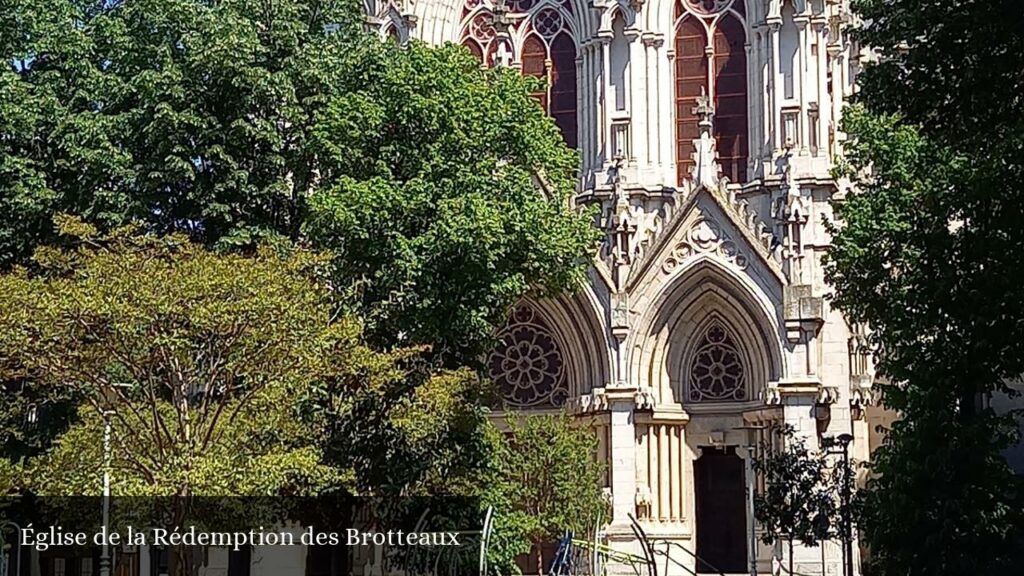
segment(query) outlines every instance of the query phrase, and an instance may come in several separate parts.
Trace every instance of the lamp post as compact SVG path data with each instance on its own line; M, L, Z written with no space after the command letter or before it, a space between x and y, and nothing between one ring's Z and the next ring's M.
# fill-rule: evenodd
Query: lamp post
M747 457L744 462L745 468L747 505L749 518L748 527L748 561L750 576L757 576L757 544L756 531L755 508L756 475L754 469L754 462L756 455L758 434L765 430L768 426L756 425L746 425L733 429L746 431L747 437Z
M98 576L111 576L112 562L109 543L110 500L111 496L112 424L111 419L115 412L112 407L118 399L117 388L130 388L131 384L121 383L113 383L101 390L102 397L101 412L104 421L103 448L102 525L104 536L101 547Z
M5 529L13 528L16 534L20 533L21 527L15 522L8 520L4 520L0 522L0 576L8 576L9 572L9 563L10 555L4 556L3 549L5 542L3 534ZM21 547L16 536L13 546L16 552L15 560L16 560L17 571L15 574L22 571L21 556Z
M852 482L849 460L849 447L854 438L851 434L843 433L834 438L827 438L823 439L826 448L838 445L841 451L828 451L829 454L841 455L843 464L842 477L842 483L840 496L842 509L841 520L843 567L843 576L854 576L853 565L853 551L852 547L853 535L850 503L852 488Z
M109 528L110 498L111 436L112 432L111 420L112 410L104 407L102 414L104 421L103 448L103 483L102 506L102 524L104 535L101 546L101 553L99 563L99 576L110 576L111 570L111 561L109 545Z

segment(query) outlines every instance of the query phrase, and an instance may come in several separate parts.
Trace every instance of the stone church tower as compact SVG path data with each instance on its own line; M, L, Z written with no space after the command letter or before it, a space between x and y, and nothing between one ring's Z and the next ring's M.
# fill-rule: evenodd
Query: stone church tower
M844 187L829 176L833 156L839 152L838 120L858 68L857 49L842 31L848 16L847 0L391 0L367 0L368 21L385 37L464 44L485 66L505 65L549 80L547 91L537 97L582 159L577 203L601 207L596 225L607 234L583 292L549 301L523 301L513 312L487 364L510 410L569 411L596 430L608 469L606 483L614 511L604 535L611 547L638 551L628 517L636 517L650 538L696 572L770 573L776 551L752 540L759 530L750 516L747 491L756 481L746 464L771 425L789 424L816 450L827 437L852 433L851 458L866 460L870 442L865 406L871 395L872 370L858 331L828 306L821 259L830 241L824 225ZM841 546L835 541L818 548L799 548L794 556L799 574L842 574ZM699 564L681 548L700 556L717 571ZM687 573L667 562L661 573Z

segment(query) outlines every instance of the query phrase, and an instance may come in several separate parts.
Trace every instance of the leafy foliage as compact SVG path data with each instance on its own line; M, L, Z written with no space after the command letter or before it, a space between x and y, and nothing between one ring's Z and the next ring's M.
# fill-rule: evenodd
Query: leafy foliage
M73 423L43 455L27 462L32 489L44 494L71 495L95 493L100 485L102 414L108 413L113 427L115 493L122 495L240 495L312 494L338 487L356 494L429 492L431 486L454 486L485 454L479 438L484 419L480 401L481 383L470 371L442 372L423 362L416 348L378 354L361 343L360 324L339 313L322 274L330 258L301 250L262 249L252 255L212 253L180 237L141 236L124 229L103 237L77 219L65 218L61 229L79 235L79 247L70 250L38 249L33 273L22 268L0 278L0 296L11 305L0 312L0 377L25 383L26 391L71 390L70 403L79 406Z
M313 492L340 487L353 493L385 495L477 491L505 448L484 421L482 381L461 366L474 364L510 305L531 291L542 294L574 288L597 241L589 216L570 207L578 159L530 96L532 81L508 70L483 71L461 47L395 46L363 33L356 3L348 1L138 0L115 2L17 0L0 15L0 57L12 64L0 70L0 208L7 217L0 226L0 297L12 303L1 315L0 376L6 384L0 429L8 455L26 460L34 488L55 493L94 493L102 391L113 392L116 494ZM24 414L36 408L47 426L26 431ZM51 217L58 212L73 215L55 230Z
M791 428L785 427L772 431L773 439L761 445L761 456L754 460L754 469L763 479L765 488L754 495L755 518L764 528L762 539L768 545L784 539L789 543L789 573L793 575L793 545L796 540L806 546L815 546L834 536L834 528L839 520L837 516L839 497L835 481L838 469L830 466L823 451L811 453L803 439L796 436Z
M601 487L604 468L597 460L597 440L591 429L579 426L566 416L538 416L507 419L508 431L500 442L493 463L493 477L485 487L484 504L494 506L496 514L495 534L491 562L500 572L519 571L514 562L516 557L534 551L536 555L536 573L543 574L546 567L542 547L562 537L568 531L581 535L588 534L600 520L608 518L608 502Z
M85 234L76 250L40 249L36 258L38 274L20 270L0 278L0 295L9 305L0 312L0 367L5 378L30 382L33 388L73 388L83 400L78 421L45 456L31 465L34 488L45 494L90 494L98 488L101 413L110 413L117 449L117 489L121 495L222 494L274 494L287 485L297 490L330 482L330 473L298 412L311 380L344 377L370 353L358 344L359 326L348 318L335 319L329 292L313 279L324 258L300 250L284 255L265 250L254 256L214 255L180 237L157 238L120 232L100 238L78 220L66 220L63 229Z
M344 389L333 383L321 391L318 405L322 407L323 442L328 460L353 473L352 493L379 496L384 503L402 504L405 497L430 495L473 496L479 490L482 473L493 454L493 448L486 438L486 414L480 399L487 390L485 384L470 370L436 371L418 357L409 357L413 350L381 355L387 362L378 373L365 373L355 388Z
M358 280L352 288L371 335L383 342L434 343L445 356L473 363L512 304L534 286L553 292L574 287L597 235L588 218L567 212L577 159L564 145L554 125L528 97L526 80L506 70L479 71L479 63L458 47L426 48L415 44L404 51L390 46L365 72L371 79L343 100L330 105L320 128L332 142L323 142L322 159L341 175L312 195L307 230L313 241L335 251L338 277ZM338 134L345 134L346 147L338 148Z
M563 291L579 278L595 239L588 217L568 209L577 161L543 111L528 97L529 81L510 71L483 71L463 49L451 46L435 49L416 44L403 49L363 33L355 1L286 0L273 2L177 0L90 2L15 0L0 36L0 57L16 65L0 70L0 210L9 215L0 225L0 267L26 261L35 246L55 240L50 215L63 212L76 215L103 231L135 221L157 234L183 232L206 246L251 247L260 241L287 238L334 250L336 279L376 345L431 344L455 364L475 359L507 307L533 287Z
M835 287L835 304L852 320L870 325L872 342L878 349L878 371L889 383L883 387L884 403L900 415L874 457L872 477L865 498L864 534L882 574L971 574L997 572L1012 564L1022 531L1020 479L1014 476L998 452L1019 439L1012 417L993 414L977 398L1005 389L1004 380L1024 374L1024 289L1022 257L1024 116L1019 105L1022 85L1021 12L1015 2L1003 1L952 5L915 1L857 0L852 4L864 23L857 32L861 41L877 50L881 58L861 74L861 104L844 113L846 163L837 172L856 186L835 208L839 226L833 225L834 245L826 261L826 275Z

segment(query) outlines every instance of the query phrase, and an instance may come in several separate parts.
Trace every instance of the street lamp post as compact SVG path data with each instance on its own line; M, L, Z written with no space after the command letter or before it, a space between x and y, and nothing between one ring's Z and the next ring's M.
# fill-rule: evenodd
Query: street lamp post
M853 535L850 505L852 489L852 481L849 460L849 447L854 439L851 434L843 433L834 438L827 438L826 448L838 445L842 452L828 451L829 454L842 455L843 468L842 473L842 483L840 496L842 508L841 520L843 567L843 576L854 576L853 565Z
M104 421L103 450L102 524L104 536L101 546L98 576L111 576L112 564L111 550L109 545L110 531L109 525L110 517L112 445L112 417L115 413L112 407L118 400L117 388L125 389L130 388L132 384L120 383L113 383L102 389L102 398L101 413Z
M13 528L16 535L20 533L21 527L15 522L8 520L0 521L0 576L8 576L10 567L9 563L10 555L5 559L3 549L5 542L3 534L4 530L8 528ZM16 550L15 563L18 572L22 572L21 553L21 547L17 535L12 546Z
M853 436L847 433L840 435L837 439L842 448L843 458L843 489L842 493L843 505L844 543L844 570L847 576L854 576L853 567L853 552L852 545L853 539L850 501L852 489L851 482L851 474L849 462L849 446L853 440Z
M102 524L104 535L101 546L101 553L99 563L99 576L110 576L111 570L111 560L109 544L109 527L110 497L111 437L112 431L111 421L112 411L105 407L103 411L104 426L103 445L103 482L102 505Z

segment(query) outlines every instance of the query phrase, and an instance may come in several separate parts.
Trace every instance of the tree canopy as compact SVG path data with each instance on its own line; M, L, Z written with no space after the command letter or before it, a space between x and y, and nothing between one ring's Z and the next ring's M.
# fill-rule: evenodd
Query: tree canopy
M0 427L5 450L0 482L58 494L93 493L99 489L97 458L104 410L113 419L115 494L236 494L309 493L340 488L355 494L407 495L442 490L476 494L504 448L485 421L482 398L488 391L472 369L510 306L524 296L571 290L582 277L598 238L590 214L571 206L578 159L531 96L535 82L509 70L484 70L462 47L395 46L365 32L355 1L121 0L15 0L0 16L0 241L0 297L12 304L0 314L0 379L5 385ZM543 438L582 447L579 435L553 432ZM24 426L36 410L40 426Z
M885 404L900 414L871 463L874 474L866 494L865 538L883 575L991 573L1011 564L1021 536L1020 484L998 452L1018 438L1015 422L986 408L985 397L1024 372L1024 165L1024 107L1020 106L1024 82L1024 15L1014 1L951 3L854 0L861 24L854 34L879 57L859 74L859 103L844 112L845 160L836 173L854 186L835 204L834 243L826 261L826 276L835 288L834 302L850 320L870 327Z
M135 221L158 234L182 232L206 246L247 247L262 239L290 239L333 250L337 284L377 345L430 344L455 362L474 360L508 306L531 289L564 290L578 279L596 239L588 217L569 209L568 199L575 183L576 155L564 145L554 124L529 97L530 81L507 69L485 71L460 47L393 46L363 32L354 2L289 0L274 2L177 0L105 2L18 0L6 11L0 53L8 64L0 72L0 207L9 216L0 225L0 267L26 261L36 245L56 240L50 216L60 212L74 214L103 231Z
M441 476L456 485L486 453L484 445L474 449L483 425L480 382L469 370L447 372L422 361L418 348L379 353L362 344L360 322L339 310L324 276L330 258L300 249L265 247L250 255L214 253L179 236L158 237L121 229L103 237L77 219L64 218L61 229L79 238L72 249L39 248L32 269L20 268L0 277L0 297L8 304L0 313L0 380L26 382L30 395L11 390L5 395L15 402L34 402L38 418L47 418L52 407L76 406L75 419L40 456L27 460L20 486L45 495L95 494L100 486L103 414L113 423L115 493L124 496L317 494L338 488L352 494L431 492ZM10 485L17 469L4 468Z
M468 371L438 372L438 366L474 365L509 306L527 293L570 290L580 277L596 237L588 216L571 208L568 200L575 183L576 155L563 144L556 127L530 97L531 81L505 69L484 71L461 47L394 46L364 32L355 2L290 0L270 3L189 0L96 2L17 0L2 15L0 81L0 211L0 270L25 265L24 279L46 267L31 258L41 246L54 256L71 241L54 226L53 214L69 214L99 238L127 225L155 238L181 233L178 244L207 249L210 265L225 266L262 246L299 246L316 250L332 304L359 326L358 344L382 351L377 379L357 391L331 380L315 392L345 402L316 404L335 426L324 433L339 441L332 457L347 458L361 470L364 488L385 456L411 465L396 487L423 480L426 445L474 446L467 436L479 424L481 385ZM39 452L81 416L71 392L11 380L0 426L8 456L16 459ZM352 449L363 441L376 448L385 430L396 452ZM35 427L26 426L27 409L46 406ZM378 426L355 429L354 413ZM43 286L35 276L25 293Z
M328 291L313 278L324 259L300 250L281 255L265 250L254 256L213 254L181 237L116 235L102 238L76 220L66 220L63 228L81 235L82 246L72 250L40 249L35 259L36 273L21 269L0 277L0 296L7 304L0 314L0 378L30 382L32 387L63 389L81 401L78 422L41 458L30 465L32 489L51 494L89 494L98 491L101 414L108 413L115 427L119 495L232 494L274 494L284 486L323 483L329 472L299 412L313 382L342 377L364 365L371 353L358 343L359 324L336 314Z
M609 503L602 490L605 468L597 459L597 439L592 429L574 424L573 419L564 415L509 416L505 435L497 441L497 452L492 464L491 475L484 487L483 502L495 507L496 519L492 562L502 572L521 570L514 563L516 556L530 554L537 564L526 571L543 575L551 558L545 556L546 547L560 539L569 531L584 538L601 522L609 518Z

